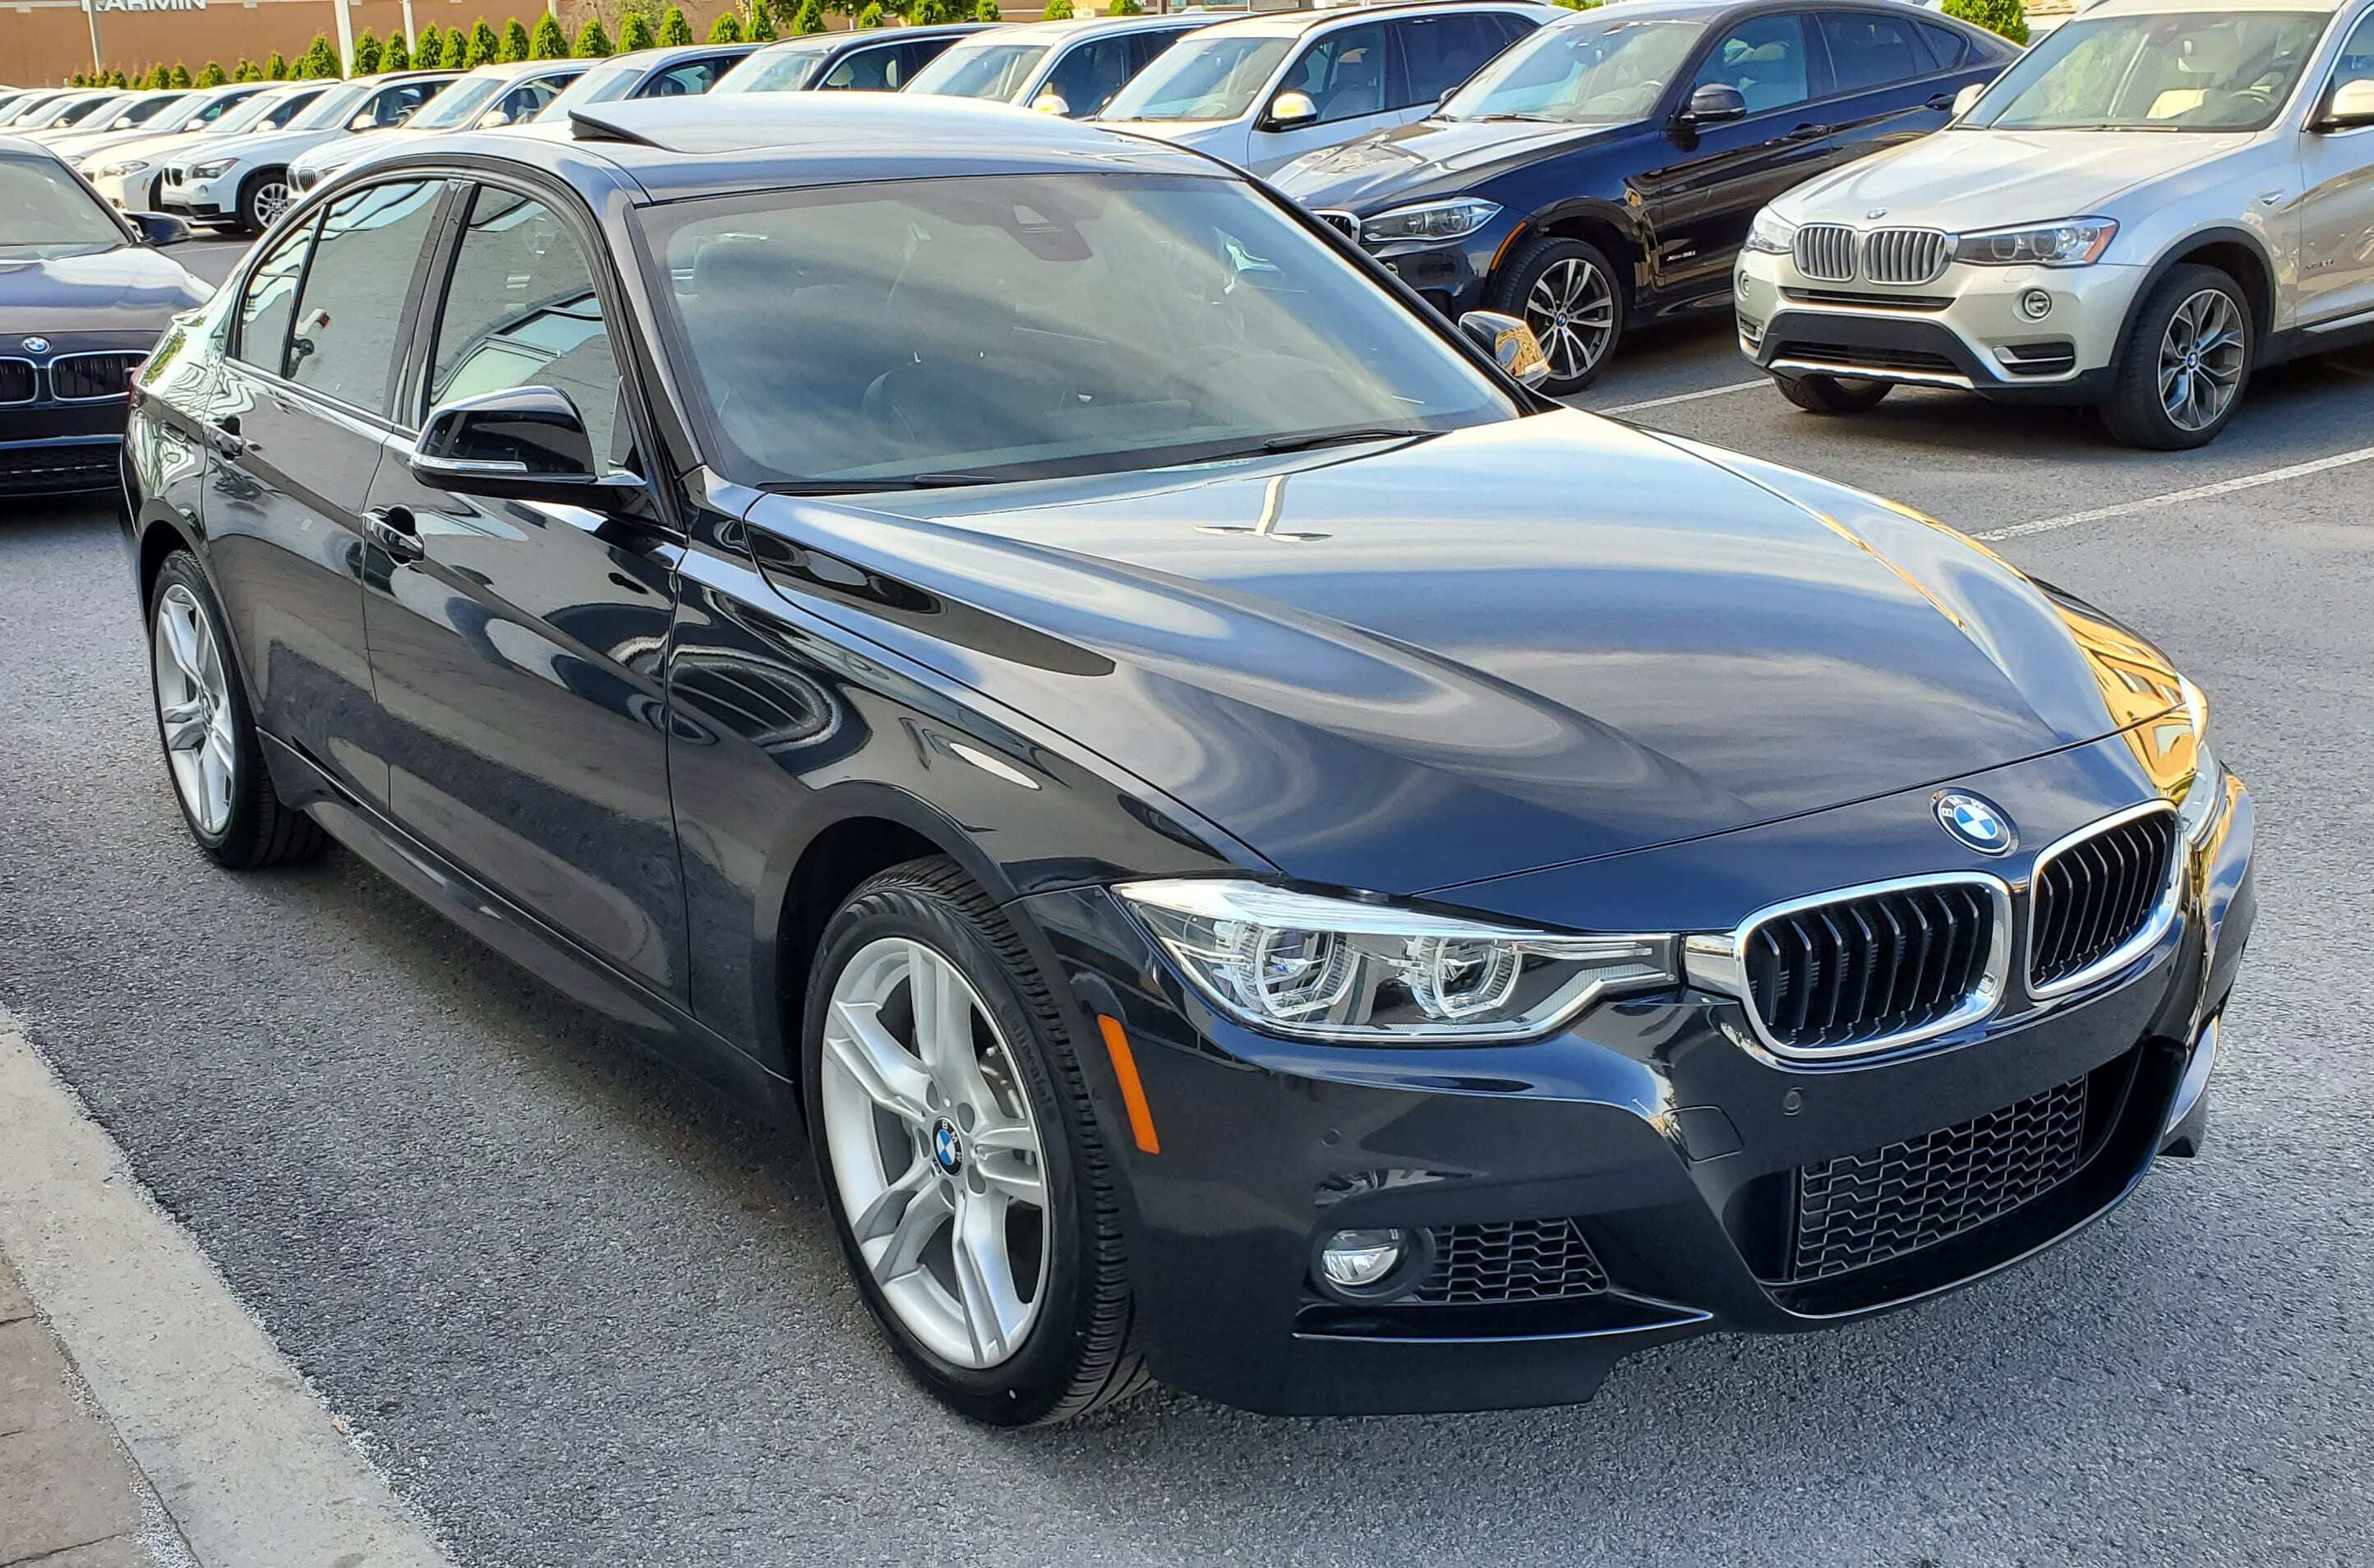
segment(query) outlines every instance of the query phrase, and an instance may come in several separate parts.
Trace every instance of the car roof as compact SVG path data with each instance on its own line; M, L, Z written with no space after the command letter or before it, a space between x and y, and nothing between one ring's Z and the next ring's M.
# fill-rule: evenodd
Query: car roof
M1059 44L1070 42L1088 34L1121 33L1154 29L1193 30L1211 25L1207 17L1148 14L1132 17L1095 17L1055 21L1008 24L992 28L988 33L966 41L1001 42L1048 41Z
M590 66L633 63L647 69L662 68L684 60L749 53L763 46L744 42L662 46L614 54L605 58L587 62Z
M959 38L996 29L997 24L967 22L832 31L769 41L759 46L756 53L807 53L861 46L890 44L939 38Z
M1496 6L1481 0L1416 0L1412 3L1344 5L1320 9L1261 12L1239 16L1213 23L1205 31L1216 36L1295 36L1336 24L1370 20L1381 15L1470 11L1479 8L1513 8L1543 12L1552 8L1537 0L1504 0ZM1651 8L1647 0L1620 0L1622 15ZM1575 15L1596 15L1596 11Z

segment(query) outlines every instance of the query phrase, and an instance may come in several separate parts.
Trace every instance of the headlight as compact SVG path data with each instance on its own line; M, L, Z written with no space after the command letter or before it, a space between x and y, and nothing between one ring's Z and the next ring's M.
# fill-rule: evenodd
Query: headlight
M189 174L195 179L210 179L218 177L229 170L237 160L233 159L222 159L190 166Z
M1411 206L1389 211L1362 221L1361 239L1370 242L1403 240L1445 240L1461 238L1475 232L1501 210L1498 204L1477 198L1461 198Z
M105 178L123 176L140 171L150 166L145 159L130 159L103 166L96 171L96 177Z
M2081 218L2037 227L1962 235L1957 242L1953 260L1965 265L2072 266L2090 265L2099 259L2119 230L2116 221L2099 218Z
M1638 988L1674 982L1674 937L1663 936L1574 936L1509 927L1347 899L1313 895L1249 881L1183 879L1126 884L1114 890L1204 996L1232 1019L1268 1032L1322 1041L1462 1043L1539 1036L1574 1016L1611 988Z
M1769 207L1759 211L1754 219L1745 243L1747 250L1780 254L1789 253L1792 250L1794 237L1799 226L1780 218Z
M2209 710L2205 695L2191 680L2180 678L2185 709L2192 722L2195 746L2193 772L2179 801L2179 825L2187 842L2197 843L2206 837L2218 817L2225 793L2225 770L2214 755L2209 741Z

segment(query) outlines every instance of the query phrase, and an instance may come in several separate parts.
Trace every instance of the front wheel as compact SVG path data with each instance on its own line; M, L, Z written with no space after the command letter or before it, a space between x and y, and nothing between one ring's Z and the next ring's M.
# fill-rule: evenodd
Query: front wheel
M1592 385L1613 357L1624 328L1624 292L1612 262L1597 247L1579 240L1543 237L1523 247L1496 276L1491 289L1492 309L1522 318L1533 329L1551 370L1538 390L1555 397L1575 394Z
M813 972L805 1019L803 1091L821 1182L853 1279L903 1362L927 1388L965 1416L1013 1427L1069 1420L1128 1394L1145 1380L1133 1347L1114 1173L1090 1109L1087 1089L1049 990L1004 914L953 862L934 858L893 868L864 883L830 921Z
M1772 379L1783 396L1794 406L1808 412L1829 416L1855 414L1875 407L1893 391L1892 383L1874 381L1846 381L1825 375L1789 377L1777 375Z
M287 170L264 170L248 179L240 192L238 218L240 226L252 234L264 231L285 212L294 197Z
M2181 450L2203 446L2218 436L2239 407L2251 373L2253 348L2251 312L2238 284L2224 271L2204 265L2188 265L2174 267L2144 301L2102 413L2107 427L2122 444L2156 450Z

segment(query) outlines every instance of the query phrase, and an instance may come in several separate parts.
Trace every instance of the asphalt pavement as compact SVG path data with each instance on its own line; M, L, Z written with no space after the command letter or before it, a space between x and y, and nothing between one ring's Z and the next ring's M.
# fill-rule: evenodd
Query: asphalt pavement
M1714 1337L1632 1360L1589 1407L1513 1414L1326 1421L1262 1419L1157 1391L1069 1429L1013 1436L966 1428L901 1378L847 1282L799 1141L713 1105L342 854L296 872L229 877L188 845L155 752L140 629L109 506L29 507L0 525L0 996L287 1353L464 1563L513 1565L1005 1564L1757 1564L1885 1568L2176 1564L2362 1565L2374 1558L2374 1031L2364 1004L2374 960L2373 462L2374 353L2269 373L2223 441L2194 455L2121 452L2087 418L1905 393L1857 420L1815 419L1749 380L1721 323L1640 335L1586 405L1838 477L1981 532L2013 562L2114 609L2158 640L2214 698L2218 749L2257 793L2263 912L2228 1023L2206 1157L2165 1164L2132 1202L2067 1245L1992 1282L1884 1320L1785 1341ZM218 277L229 247L185 252Z

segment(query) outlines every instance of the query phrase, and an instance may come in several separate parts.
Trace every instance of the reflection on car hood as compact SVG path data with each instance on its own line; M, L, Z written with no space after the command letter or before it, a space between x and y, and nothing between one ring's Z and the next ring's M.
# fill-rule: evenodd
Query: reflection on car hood
M775 553L778 581L852 625L1075 738L1240 838L1299 878L1402 892L1720 831L1958 776L2114 732L2178 701L2165 660L2128 631L2033 583L1960 535L1858 492L1568 411L1418 441L1092 479L869 496L866 506L770 496L747 516L803 547Z
M191 144L191 161L209 161L223 158L236 158L242 160L291 159L319 144L356 134L335 127L300 131L288 129L249 133ZM195 148L205 147L202 155Z
M2099 214L2123 193L2249 145L2249 136L2203 133L1948 130L1858 162L1800 187L1775 205L1792 222L1826 218L1857 222L1873 207L1886 207L1888 221L1966 230Z
M17 353L14 338L23 335L55 335L72 332L143 330L159 333L172 313L194 307L210 297L213 290L171 258L153 249L127 244L108 252L37 262L11 259L0 253L0 352Z
M1364 136L1341 146L1309 154L1277 171L1273 180L1284 192L1309 206L1346 208L1366 213L1401 198L1434 194L1439 183L1446 194L1467 190L1479 181L1548 154L1610 141L1630 126L1582 126L1526 122L1426 120Z

